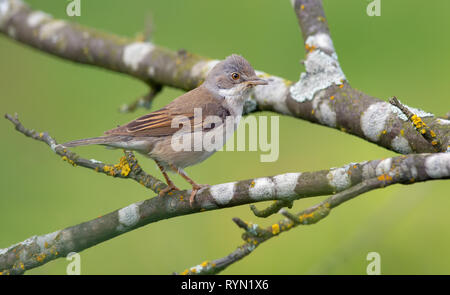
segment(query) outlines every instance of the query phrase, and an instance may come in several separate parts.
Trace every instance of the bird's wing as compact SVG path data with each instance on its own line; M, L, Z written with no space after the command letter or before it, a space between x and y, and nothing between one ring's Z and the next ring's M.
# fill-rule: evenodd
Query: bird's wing
M201 125L207 116L218 116L223 124L225 118L231 114L221 103L218 99L212 96L206 88L199 87L182 95L163 108L136 119L124 125L105 132L106 135L129 135L139 137L150 137L171 136L183 127L182 123L178 124L174 124L175 128L172 128L172 121L179 122L180 116L188 120L192 131L196 128L201 127L195 125ZM194 120L194 108L201 108L202 112L202 120Z

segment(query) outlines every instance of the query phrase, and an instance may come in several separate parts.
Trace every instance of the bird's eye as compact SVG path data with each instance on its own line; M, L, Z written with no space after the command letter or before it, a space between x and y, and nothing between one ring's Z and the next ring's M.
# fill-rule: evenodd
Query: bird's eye
M234 80L238 80L240 78L240 74L235 72L231 74L232 79Z

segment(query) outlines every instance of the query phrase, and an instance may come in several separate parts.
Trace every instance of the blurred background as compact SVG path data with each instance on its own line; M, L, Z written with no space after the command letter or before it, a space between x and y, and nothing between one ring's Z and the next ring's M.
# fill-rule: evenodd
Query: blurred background
M405 186L397 185L365 194L337 208L325 219L316 225L300 227L263 244L250 256L228 268L223 274L366 274L366 255L373 251L380 253L382 274L450 274L450 213L450 183L444 180ZM221 59L232 53L242 54L258 69L296 81L304 68L299 62L304 56L303 41L290 1L248 0L211 1L207 0L177 1L91 1L81 0L81 17L67 17L66 10L67 1L35 1L27 1L33 8L45 11L54 16L132 38L145 30L146 19L153 18L153 43L176 50L182 48L197 54ZM324 7L340 62L350 83L365 92L383 99L396 95L406 104L440 115L449 111L450 75L450 1L381 0L381 17L370 17L365 13L369 0L324 0ZM127 76L62 60L27 47L0 34L0 109L2 113L17 113L26 127L48 132L59 142L98 135L149 111L142 109L130 114L118 113L119 106L134 100L146 91L145 84ZM2 138L0 184L0 249L35 235L44 234L86 221L138 201L153 197L153 193L132 181L116 179L65 163L44 144L27 138L15 131L9 121L3 120L0 124ZM169 274L208 260L225 256L241 244L241 232L230 219L236 216L265 226L282 217L274 216L266 220L256 218L246 206L164 220L138 229L81 252L81 274ZM280 117L280 155L277 162L260 163L260 152L235 152L217 153L203 163L186 170L197 182L213 184L290 172L311 171L340 166L348 163L394 156L394 153L343 132L287 117ZM120 150L113 151L98 147L85 147L75 150L84 157L115 164L122 155ZM68 261L60 258L26 274L65 274ZM153 104L153 110L166 104L183 92L166 87ZM161 177L153 161L138 157L147 172ZM293 210L298 211L326 197L296 201ZM189 188L181 178L175 176L175 183L182 188Z

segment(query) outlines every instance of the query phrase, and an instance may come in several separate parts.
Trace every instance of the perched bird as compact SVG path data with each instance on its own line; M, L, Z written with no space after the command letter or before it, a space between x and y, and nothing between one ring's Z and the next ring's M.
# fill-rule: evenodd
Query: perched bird
M267 85L266 81L258 77L249 62L241 56L233 54L217 64L210 71L202 85L180 96L164 107L116 128L105 132L103 136L78 140L65 143L64 147L72 147L95 144L135 151L154 160L164 176L168 186L160 192L160 195L178 189L167 175L166 171L172 171L178 173L192 185L192 192L190 196L191 207L196 194L204 185L200 185L195 182L184 172L183 168L199 163L211 155L216 151L191 143L196 141L195 136L199 134L205 136L210 134L223 141L217 140L220 146L215 148L221 148L226 140L236 129L243 110L244 102L253 86L260 85ZM232 131L225 134L227 123L229 117L233 118ZM188 144L181 149L175 143L184 138Z

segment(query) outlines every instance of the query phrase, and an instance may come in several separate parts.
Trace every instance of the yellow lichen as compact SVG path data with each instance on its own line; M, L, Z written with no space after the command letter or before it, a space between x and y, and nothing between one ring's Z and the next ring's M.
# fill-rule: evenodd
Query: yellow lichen
M272 225L272 234L274 235L278 235L276 234L280 233L280 227L278 223L276 223Z
M188 269L184 270L181 274L182 275L187 275L189 272L189 270Z
M330 100L334 100L335 96L331 96L330 99Z
M305 7L302 3L301 8L302 12L305 8Z
M432 138L433 136L433 138L437 136L436 135L434 131L432 130L430 130L430 134Z
M380 175L377 179L381 181L387 180L386 181L392 180L392 177L390 175L386 174L381 174L383 175Z
M416 129L421 129L422 127L426 127L426 125L420 117L414 114L411 118L411 120Z
M45 254L41 254L37 256L36 259L38 262L43 262L46 256Z
M209 261L205 261L200 264L202 267L206 267L209 263Z
M314 50L318 48L314 45L312 45L310 46L309 44L305 44L305 48L308 53L312 52Z
M250 186L252 189L255 185L255 181L252 181L250 185Z

